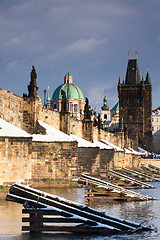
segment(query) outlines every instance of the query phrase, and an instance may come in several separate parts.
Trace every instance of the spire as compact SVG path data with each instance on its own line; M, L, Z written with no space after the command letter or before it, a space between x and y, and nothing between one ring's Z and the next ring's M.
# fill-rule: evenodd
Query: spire
M93 111L93 115L96 116L97 115L96 102L95 100L94 104L95 104Z
M120 79L120 75L119 78L118 85L120 85L121 84Z
M48 85L47 92L47 106L50 107L50 100L49 91L49 87Z
M147 65L147 70L146 79L145 83L147 84L151 84L151 82L149 72L149 67Z
M46 96L47 92L45 88L44 93L44 106L47 106L47 101Z
M103 101L103 106L100 108L103 110L109 110L109 106L108 108L107 104L106 91L106 87L105 90L105 95Z
M123 76L123 85L124 83L124 74Z
M140 84L141 80L140 82L140 77L138 65L137 59L130 59L129 58L128 63L126 74L125 84L128 85L133 85Z
M144 84L144 79L142 74L142 84Z

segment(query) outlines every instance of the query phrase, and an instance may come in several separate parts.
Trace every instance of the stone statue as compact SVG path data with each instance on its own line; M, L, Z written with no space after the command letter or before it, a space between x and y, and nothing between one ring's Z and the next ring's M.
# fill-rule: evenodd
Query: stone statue
M101 127L101 117L99 112L98 114L98 128L100 131Z
M30 84L31 84L36 86L37 84L36 85L37 74L34 66L32 66L32 70L30 74L31 78Z
M90 109L89 102L88 98L86 96L86 102L84 108L84 119L88 119L91 120L92 110Z
M31 78L30 85L28 85L28 97L38 97L37 91L38 91L37 83L36 82L37 76L36 71L33 65L32 68L30 75Z

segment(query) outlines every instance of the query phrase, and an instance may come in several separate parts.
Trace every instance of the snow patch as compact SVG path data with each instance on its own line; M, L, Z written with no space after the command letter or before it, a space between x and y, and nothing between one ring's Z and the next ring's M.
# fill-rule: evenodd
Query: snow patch
M26 132L27 131L21 130L21 129L6 121L0 118L0 136L5 137L31 137L31 135Z
M103 139L101 139L102 142L115 150L116 151L123 152L125 151L121 148Z

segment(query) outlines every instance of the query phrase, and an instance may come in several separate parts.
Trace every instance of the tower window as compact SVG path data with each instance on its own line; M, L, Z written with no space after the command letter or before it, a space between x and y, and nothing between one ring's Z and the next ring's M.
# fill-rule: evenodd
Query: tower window
M104 114L104 119L108 120L107 119L107 114Z
M74 104L74 112L78 112L78 109L77 104Z
M133 121L135 120L135 114L134 110L129 110L128 113L128 120L132 122Z

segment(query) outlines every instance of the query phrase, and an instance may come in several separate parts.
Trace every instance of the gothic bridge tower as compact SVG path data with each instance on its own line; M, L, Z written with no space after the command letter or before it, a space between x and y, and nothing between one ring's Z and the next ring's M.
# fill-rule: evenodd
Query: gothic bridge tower
M142 81L140 78L137 59L129 59L126 74L125 83L123 79L122 84L119 77L119 81L118 85L119 105L119 124L121 131L124 131L125 137L125 145L137 149L138 145L150 151L152 150L152 87L148 69L145 80L144 80L142 75Z

